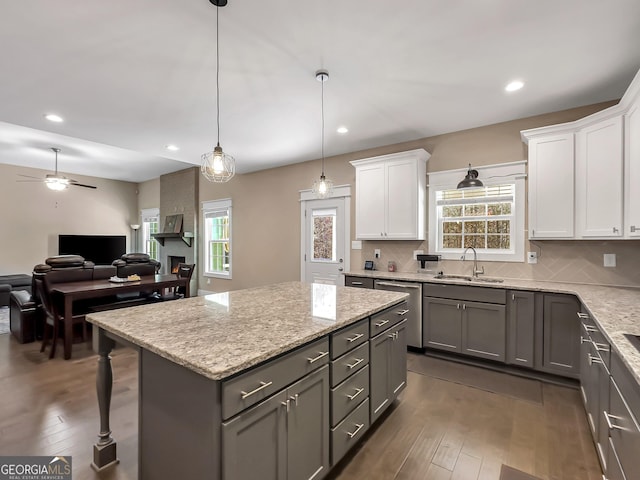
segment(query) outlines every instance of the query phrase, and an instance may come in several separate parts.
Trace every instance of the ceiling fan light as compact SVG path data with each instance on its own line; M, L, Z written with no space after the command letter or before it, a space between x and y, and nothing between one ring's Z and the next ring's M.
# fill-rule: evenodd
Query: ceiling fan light
M46 186L51 190L56 191L61 191L67 189L69 185L68 179L62 178L52 177L54 178L47 178L45 181Z
M213 150L202 155L201 172L209 181L216 183L223 183L229 181L235 174L235 160L232 156L225 153L223 151L219 144Z

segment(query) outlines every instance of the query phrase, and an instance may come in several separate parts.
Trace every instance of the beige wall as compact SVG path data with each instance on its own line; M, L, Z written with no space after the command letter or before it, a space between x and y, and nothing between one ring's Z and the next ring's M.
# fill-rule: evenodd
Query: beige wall
M233 199L233 280L207 279L199 274L199 289L213 291L225 291L283 281L298 280L300 275L300 219L299 190L308 189L320 172L320 161L309 162L237 176L227 184L211 184L200 175L200 201L228 198ZM521 130L576 120L616 103L606 102L599 104L467 130L330 158L326 160L326 172L336 185L349 184L355 189L355 171L348 161L423 147L432 155L427 165L427 171L432 172L464 167L469 163L480 165L503 163L526 159L527 150L520 137ZM543 248L539 265L487 262L487 274L514 277L597 283L640 284L640 242L590 242L537 242L537 249ZM363 250L352 250L351 269L360 269L365 259L373 259L373 248L383 249L379 265L386 266L387 260L395 260L403 271L414 271L418 265L412 258L412 251L419 248L429 251L427 242L369 242L363 242ZM601 253L618 253L618 268L603 268ZM448 271L469 269L460 262L444 262L440 265ZM355 205L352 196L352 240L355 236L354 214ZM527 243L526 250L535 249Z
M35 265L44 261L47 257L57 254L58 234L101 234L126 235L131 240L131 231L129 226L137 217L136 183L115 181L98 178L72 175L79 182L97 186L96 190L77 187L71 187L61 192L53 192L40 183L16 183L19 174L42 177L51 172L36 169L0 164L0 200L2 215L0 226L0 274L23 273L30 273Z
M138 214L139 216L141 209L160 208L160 177L138 184Z

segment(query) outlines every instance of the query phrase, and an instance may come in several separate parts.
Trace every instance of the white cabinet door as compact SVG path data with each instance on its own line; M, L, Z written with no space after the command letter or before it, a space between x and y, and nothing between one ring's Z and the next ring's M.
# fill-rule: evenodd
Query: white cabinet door
M356 238L363 240L424 240L426 236L426 163L430 155L423 149L409 151L350 162L356 169Z
M385 230L385 177L384 164L371 164L361 166L356 169L356 238L361 239L383 239Z
M626 181L625 186L626 190L625 213L626 211L625 232L625 236L630 237L640 237L640 97L638 97L634 106L633 105L625 116L625 175Z
M529 239L569 239L574 237L574 137L573 132L534 138L529 141Z
M386 239L402 240L411 239L420 239L424 237L424 220L419 223L418 214L418 199L416 181L418 177L417 165L415 159L406 159L389 162L385 164L386 176L386 189L385 193L386 201L386 224L385 235ZM422 233L417 230L422 223ZM427 176L425 171L422 176Z
M576 205L577 237L621 237L623 233L623 169L622 116L616 116L581 129L577 134L576 169Z

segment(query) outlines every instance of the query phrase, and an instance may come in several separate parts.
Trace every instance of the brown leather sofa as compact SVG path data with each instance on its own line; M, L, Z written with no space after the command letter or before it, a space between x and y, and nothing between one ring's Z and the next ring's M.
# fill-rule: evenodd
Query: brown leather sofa
M0 275L0 306L8 306L9 304L10 294L12 290L27 290L30 294L32 281L31 276L22 274L16 274L12 275Z
M12 333L20 343L28 343L42 337L43 315L41 310L40 301L36 294L35 285L30 288L33 293L23 290L11 290L9 303L10 309L10 329ZM116 266L96 266L91 262L85 261L83 257L76 255L63 255L47 258L44 264L35 265L33 275L46 275L52 283L56 283L109 278L116 274ZM79 304L76 308L87 308ZM104 299L105 303L111 299Z
M160 262L150 258L148 254L140 253L130 253L120 256L122 257L111 264L116 267L118 277L126 278L127 276L135 274L142 276L153 275L159 272L161 266Z

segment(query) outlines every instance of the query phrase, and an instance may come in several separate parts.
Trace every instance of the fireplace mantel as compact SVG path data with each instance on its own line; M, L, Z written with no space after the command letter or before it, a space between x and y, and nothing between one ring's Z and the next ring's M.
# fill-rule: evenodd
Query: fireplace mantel
M151 234L151 236L157 240L163 247L165 243L165 239L171 239L182 240L187 246L191 247L194 236L194 232L182 232L178 233L159 233Z

